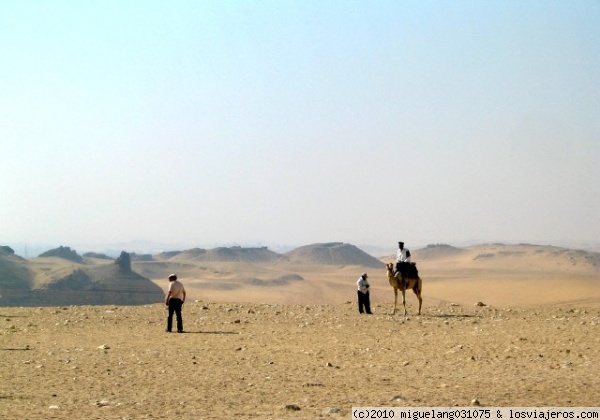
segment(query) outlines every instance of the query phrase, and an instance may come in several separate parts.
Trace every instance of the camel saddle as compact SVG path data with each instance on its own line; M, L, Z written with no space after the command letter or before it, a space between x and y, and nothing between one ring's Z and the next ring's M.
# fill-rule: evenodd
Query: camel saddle
M403 277L410 278L418 278L418 270L415 262L405 262L399 264L399 271L402 275ZM393 274L395 275L399 272L397 271Z

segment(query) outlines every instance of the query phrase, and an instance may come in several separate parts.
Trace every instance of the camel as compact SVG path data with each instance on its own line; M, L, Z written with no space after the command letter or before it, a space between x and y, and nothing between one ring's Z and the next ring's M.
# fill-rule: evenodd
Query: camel
M400 272L394 277L394 264L391 263L386 264L388 278L390 285L394 288L395 298L393 316L396 312L398 295L398 290L401 290L402 294L402 301L406 317L407 313L405 299L405 291L408 289L412 289L416 295L419 301L419 309L418 314L421 315L422 297L421 295L422 291L422 281L420 277L412 278L404 277Z

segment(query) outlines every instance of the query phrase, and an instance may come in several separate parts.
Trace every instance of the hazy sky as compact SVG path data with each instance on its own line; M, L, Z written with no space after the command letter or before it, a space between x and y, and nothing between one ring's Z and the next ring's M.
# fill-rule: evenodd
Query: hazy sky
M0 244L35 243L72 246L145 240L185 246L304 244L334 241L395 247L401 238L408 244L481 242L582 243L600 242L600 1L325 1L321 0L275 1L82 1L0 0Z

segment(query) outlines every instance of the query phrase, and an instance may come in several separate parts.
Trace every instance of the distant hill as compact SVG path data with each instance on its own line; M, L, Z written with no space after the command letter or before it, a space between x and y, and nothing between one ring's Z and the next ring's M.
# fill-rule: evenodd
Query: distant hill
M164 291L150 280L132 271L127 260L118 264L112 260L104 262L102 258L85 260L67 247L61 247L33 260L25 260L15 255L3 246L0 250L0 306L96 305L135 305L161 302L164 298Z
M131 260L134 261L153 261L154 259L152 255L150 254L140 254L132 253L131 256Z
M94 304L135 305L161 302L164 298L164 291L148 279L132 271L122 271L115 263L87 268L78 268L69 275L46 283L40 289L46 293L54 292L60 300L62 305L71 304Z
M355 276L363 270L373 276L373 284L384 288L388 287L383 261L395 261L395 254L380 260L366 253L356 246L339 241L302 246L280 255L264 247L244 248L237 246L208 249L196 248L180 251L136 255L123 252L116 260L103 258L102 254L86 254L79 258L76 252L67 247L61 247L36 258L24 259L16 255L11 247L0 246L0 306L48 306L90 304L107 304L124 305L162 302L168 274L175 273L182 278L191 299L242 300L256 300L268 302L272 299L290 302L344 299L348 290L348 281L354 282ZM453 281L491 279L529 281L537 280L552 281L560 277L570 281L577 279L586 287L600 285L600 253L549 246L524 244L515 245L485 244L459 248L444 244L433 244L421 249L411 249L413 258L423 278Z
M26 260L14 254L14 251L9 246L0 246L0 289L28 289L33 275L27 267Z
M445 244L430 244L424 248L413 251L411 251L413 255L413 260L444 258L458 256L469 252L464 249L455 247Z
M314 244L300 247L286 253L285 255L290 261L311 264L340 265L356 265L375 268L382 268L383 262L361 250L354 245L337 242L327 243Z
M48 257L56 257L61 258L78 263L84 263L83 258L74 250L69 247L65 247L61 246L60 247L44 252L38 256L43 258Z
M559 258L563 259L574 265L581 263L588 265L600 270L600 253L591 251L577 250L560 248L551 251L550 254L552 257Z
M185 251L159 254L159 257L174 261L215 262L229 262L264 263L272 263L286 258L282 255L271 251L266 247L250 248L245 248L238 246L232 247L220 247L213 249L206 249L196 248Z
M83 257L94 258L98 259L113 260L113 258L104 254L100 253L90 252L83 254Z
M13 249L11 247L7 246L0 246L0 256L11 256L15 255L15 253Z
M472 260L477 262L490 261L502 261L510 259L514 260L517 259L523 260L527 259L530 265L540 265L540 268L555 268L553 267L572 268L592 268L597 271L600 271L600 253L591 251L570 249L553 246L528 244L509 245L499 244L491 244L487 245L479 245L467 248L466 251L472 253Z

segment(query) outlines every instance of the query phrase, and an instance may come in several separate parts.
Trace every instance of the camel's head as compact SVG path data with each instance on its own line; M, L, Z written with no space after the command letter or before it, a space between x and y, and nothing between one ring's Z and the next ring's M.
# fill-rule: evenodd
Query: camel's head
M387 263L386 266L388 277L393 277L394 268L394 264L392 263Z

